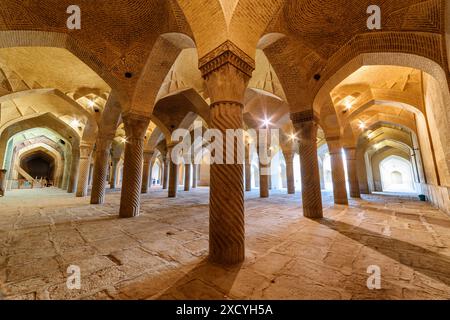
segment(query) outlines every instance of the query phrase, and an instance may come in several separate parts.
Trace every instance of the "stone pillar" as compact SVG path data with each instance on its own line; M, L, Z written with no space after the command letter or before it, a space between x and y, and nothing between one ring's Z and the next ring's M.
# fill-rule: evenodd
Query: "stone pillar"
M93 146L86 144L82 144L80 147L80 151L79 170L77 188L76 197L83 197L87 196L88 190L88 182L90 166L91 159Z
M193 165L192 163L192 187L193 189L197 188L198 178L198 165L194 163Z
M71 164L69 181L67 191L69 193L74 193L76 192L78 177L80 154L78 148L73 148L72 153L72 159Z
M260 198L268 198L269 196L270 185L271 173L271 169L270 158L264 161L262 160L261 156L263 155L261 147L265 148L266 155L269 151L268 146L268 140L264 141L259 141L257 149L258 149L259 165L259 182ZM258 134L258 138L261 138L261 134ZM267 135L265 139L268 139Z
M6 176L7 170L2 169L1 171L0 169L0 196L4 196L5 195L6 187Z
M234 164L212 164L210 170L210 203L209 258L212 262L227 265L241 263L245 258L245 233L244 210L244 187L243 164L239 164L237 157L239 144L235 140L232 147L234 152ZM227 129L243 129L243 99L250 78L254 69L254 61L244 53L231 42L227 41L200 60L200 69L205 80L211 99L210 113L211 128L220 130L225 138ZM232 152L224 142L224 159L226 159L226 154Z
M93 175L93 170L94 166L92 162L92 161L96 162L94 161L96 160L91 158L91 163L89 167L88 184L88 186L91 186L92 185Z
M191 164L185 164L185 176L184 187L184 191L190 191L191 181L190 183L191 169Z
M245 158L245 191L249 192L250 190L251 192L251 160L250 145L248 144L246 144L245 153L246 151Z
M348 199L346 187L346 183L344 167L342 153L342 149L338 138L328 138L327 142L330 154L332 173L333 188L334 200L335 204L348 205Z
M178 188L178 164L176 163L177 159L173 158L172 152L173 148L173 146L169 146L168 148L168 152L167 157L169 160L169 176L168 197L171 198L175 198L177 194Z
M322 218L323 216L322 201L318 163L317 146L317 138L318 122L315 118L312 110L309 110L292 114L291 117L299 142L299 147L302 183L302 199L304 216L308 218Z
M91 194L91 204L103 204L104 202L108 168L109 168L109 160L110 152L112 144L113 136L106 136L104 137L98 137L96 144L96 153L93 176L93 182Z
M150 173L150 169L152 158L154 154L153 152L147 151L144 154L143 172L142 177L142 184L141 193L144 194L148 193L149 183L149 181L151 177Z
M353 198L361 198L361 194L360 192L358 175L357 170L356 152L356 148L354 147L348 147L344 149L346 156L347 166L348 178L349 182L350 196Z
M119 213L120 217L125 218L134 217L140 215L140 199L142 180L144 137L150 121L150 119L137 114L124 114L123 119L127 138L127 142L125 145L125 153L123 173L123 179L121 193L120 211Z
M286 177L288 194L295 194L295 186L294 167L294 162L293 164L294 156L294 152L292 151L285 151L284 154L285 159L286 163Z
M164 165L163 170L162 185L163 185L162 189L164 190L168 189L168 180L169 174L170 160L167 156L163 156L163 161Z
M111 189L115 189L117 186L117 178L118 164L120 160L120 158L113 158L111 159L112 165L111 164L110 182L110 187Z
M260 179L260 197L263 198L268 198L269 196L269 183L270 165L260 163L259 167Z

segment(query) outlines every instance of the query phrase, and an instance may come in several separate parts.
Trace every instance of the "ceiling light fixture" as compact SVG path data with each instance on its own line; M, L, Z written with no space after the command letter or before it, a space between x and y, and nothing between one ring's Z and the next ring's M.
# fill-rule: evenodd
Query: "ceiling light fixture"
M362 121L360 121L359 126L360 129L365 129L366 128L366 124Z

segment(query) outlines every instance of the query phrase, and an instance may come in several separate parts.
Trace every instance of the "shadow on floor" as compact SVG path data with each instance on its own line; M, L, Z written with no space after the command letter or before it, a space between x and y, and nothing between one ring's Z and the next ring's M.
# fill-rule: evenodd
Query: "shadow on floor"
M227 299L230 291L241 268L242 264L240 264L230 267L223 267L214 264L205 259L204 259L189 272L161 294L158 299L163 300L171 300L175 299L194 300L200 299L213 300L220 300Z
M380 253L397 261L402 264L410 267L419 272L447 285L450 285L450 258L416 245L396 239L383 236L379 234L353 225L325 218L317 221L317 222L334 230L345 236L379 252Z

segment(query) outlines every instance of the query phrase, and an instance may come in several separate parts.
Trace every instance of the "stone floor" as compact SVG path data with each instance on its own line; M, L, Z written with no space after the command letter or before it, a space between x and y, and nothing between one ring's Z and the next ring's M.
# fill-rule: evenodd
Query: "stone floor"
M291 197L278 192L266 200L258 199L256 191L246 195L246 233L247 259L241 266L222 268L207 262L208 234L208 189L199 189L191 193L180 192L178 199L168 199L162 190L155 190L142 198L143 215L134 219L118 219L117 213L119 193L107 194L107 204L100 206L89 205L87 198L79 199L55 189L15 191L0 199L0 291L5 299L275 299L450 299L450 217L426 204L411 199L382 196L369 196L360 201L351 201L349 207L333 206L330 194L325 194L325 219L315 221L303 218L299 193ZM67 290L67 269L70 264L81 267L81 290ZM381 290L369 290L366 285L368 277L367 268L373 264L381 268Z

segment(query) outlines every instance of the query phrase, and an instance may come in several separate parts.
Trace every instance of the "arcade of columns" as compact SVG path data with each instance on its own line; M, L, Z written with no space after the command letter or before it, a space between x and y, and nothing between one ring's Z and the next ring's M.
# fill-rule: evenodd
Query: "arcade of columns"
M202 83L197 90L202 101L209 109L203 117L212 130L245 129L252 127L244 117L244 110L249 106L249 87L278 97L288 106L284 116L290 120L284 135L292 134L296 139L282 144L288 194L295 194L294 161L297 151L300 157L303 216L312 219L323 218L320 163L318 157L318 132L321 127L330 155L334 202L338 205L348 205L348 198L361 198L361 178L369 175L361 160L378 147L387 149L391 144L389 133L380 146L370 145L357 125L364 118L363 129L398 125L419 137L405 147L419 163L418 183L429 192L429 198L442 209L448 208L448 189L450 185L448 140L449 77L447 56L449 28L443 21L448 9L443 1L410 1L400 8L392 1L386 2L386 13L404 11L406 18L398 23L391 17L385 33L366 29L366 2L320 1L330 15L335 13L337 22L350 6L359 4L362 14L356 21L362 27L343 26L342 35L327 21L310 22L305 12L321 13L321 6L312 1L261 1L257 4L242 0L234 9L217 7L200 10L197 2L173 1L163 7L170 22L160 30L151 30L152 37L135 40L141 44L153 40L154 51L148 51L146 46L135 45L137 54L130 52L128 37L115 37L122 54L109 61L108 46L87 49L83 46L96 26L89 25L78 33L63 36L42 18L38 33L20 33L21 26L29 26L18 17L13 17L8 25L0 20L0 48L31 46L53 46L66 48L92 67L107 81L111 88L102 115L82 114L98 125L93 134L84 133L72 149L67 191L81 198L88 195L90 175L93 180L89 203L96 205L104 203L108 175L111 188L118 186L118 172L122 157L114 152L119 124L123 123L124 149L119 216L125 219L140 215L140 195L149 191L153 168L158 157L162 186L170 198L177 197L180 168L171 158L175 142L170 140L170 134L182 121L175 122L168 111L164 148L148 150L149 125L155 121L164 122L157 114L160 101L187 88L181 87L163 94L160 84L173 71L172 66L184 50L195 50ZM251 190L251 151L247 146L245 164L214 164L210 165L209 234L209 257L212 262L226 265L242 262L245 256L245 220L244 193ZM410 68L400 79L383 79L362 85L350 82L353 74L383 65ZM185 192L195 188L200 180L198 166L184 163ZM259 181L260 198L267 198L273 181L265 172L271 167L261 162ZM252 82L259 73L255 47L267 61L264 87ZM198 10L214 18L216 10L223 13L223 27L209 20L203 24L197 14ZM8 13L17 9L17 3L8 1L0 5ZM352 97L355 106L344 109L346 97ZM242 30L250 29L254 22L255 30L246 38ZM283 90L265 88L278 81ZM204 25L209 26L221 36L212 36ZM145 18L156 19L152 25L160 25L154 15ZM9 88L9 95L22 91ZM347 194L345 171L348 177L349 189ZM2 170L0 180L4 184L5 174ZM177 83L173 72L170 84ZM421 5L421 10L406 10ZM297 25L309 26L297 31ZM240 18L252 16L244 23ZM324 31L319 38L316 29ZM359 148L365 142L367 150ZM127 31L133 34L134 27Z
M247 144L245 170L243 165L215 164L211 165L210 182L210 259L214 262L224 264L234 264L243 261L245 256L244 203L244 191L251 191L250 151ZM242 101L244 93L254 68L251 59L239 50L229 50L229 44L225 43L217 55L201 61L200 68L211 95L211 126L224 132L228 129L244 129ZM322 218L322 201L317 152L317 142L318 120L310 110L291 114L296 138L283 153L286 163L287 194L295 194L294 171L294 145L298 144L300 154L303 208L305 217L315 219ZM144 150L144 138L150 119L136 114L125 114L123 118L127 139L125 150L121 203L119 214L123 218L130 218L140 215L140 194L148 193L154 152ZM91 198L91 204L103 204L105 195L107 171L109 167L109 155L114 136L102 135L97 139ZM333 179L335 204L348 204L343 159L339 139L329 138L327 140L331 156ZM163 155L164 168L162 175L163 189L168 189L168 197L176 197L179 181L178 165L170 159L174 145L167 146L167 153ZM87 191L89 161L91 157L93 146L82 146L77 197L85 196ZM356 172L356 161L347 161L351 197L359 198L359 184ZM195 164L185 164L184 191L190 191L192 170L192 188L197 186L197 170ZM270 174L264 173L259 176L261 198L268 197L270 186ZM112 186L117 178L117 158L113 163L111 179ZM351 159L352 149L347 148L348 159ZM259 170L268 170L268 165L261 165ZM225 190L223 184L229 186Z

